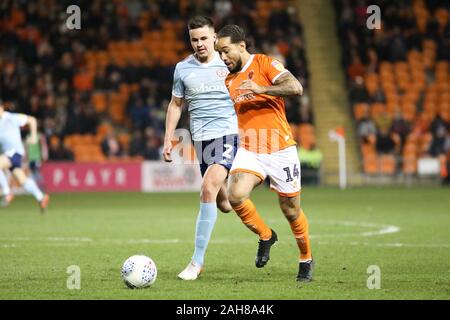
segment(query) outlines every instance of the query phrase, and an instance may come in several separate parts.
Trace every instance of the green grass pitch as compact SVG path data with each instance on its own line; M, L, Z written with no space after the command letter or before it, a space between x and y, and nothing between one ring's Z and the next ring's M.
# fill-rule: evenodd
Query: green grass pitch
M296 281L298 250L288 224L278 208L276 194L261 188L255 191L252 197L260 213L271 227L277 231L280 241L272 248L270 261L264 269L255 269L254 260L258 238L243 226L234 213L219 215L206 257L205 271L197 281L185 282L177 279L177 275L189 261L193 251L195 221L198 209L198 193L176 194L111 193L83 194L53 194L47 215L39 215L37 205L31 197L17 197L10 207L0 209L0 299L190 299L194 300L221 299L450 299L450 190L442 188L360 188L341 191L337 189L304 187L302 197L303 208L309 219L316 266L313 283L298 285ZM154 286L140 290L129 290L121 280L120 271L122 263L132 254L144 254L153 258L158 268L158 278ZM79 266L81 271L81 289L67 289L67 268L72 265ZM373 265L378 266L381 273L380 289L369 289L366 285L371 274L366 270Z

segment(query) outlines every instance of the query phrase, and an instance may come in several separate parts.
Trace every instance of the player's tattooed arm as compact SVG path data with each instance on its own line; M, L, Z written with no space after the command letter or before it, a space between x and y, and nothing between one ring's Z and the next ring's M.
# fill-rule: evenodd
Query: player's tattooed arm
M279 77L272 86L261 86L257 84L251 80L247 80L243 81L238 89L254 91L253 92L259 94L264 94L283 97L288 96L298 96L303 94L303 88L299 81L288 71L279 76Z
M303 88L297 78L295 77L289 71L282 74L275 82L273 86L265 87L265 94L284 97L285 96L299 96L303 94Z

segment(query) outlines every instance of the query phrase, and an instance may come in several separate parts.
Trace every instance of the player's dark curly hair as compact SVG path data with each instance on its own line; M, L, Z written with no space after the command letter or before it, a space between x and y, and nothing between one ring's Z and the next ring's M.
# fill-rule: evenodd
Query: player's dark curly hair
M191 30L204 27L205 25L214 29L214 24L212 19L206 16L195 16L190 19L188 23L188 29Z
M244 29L237 25L233 25L229 24L231 25L225 25L217 34L218 38L229 37L230 37L230 42L234 44L244 41L246 45L246 48L250 48L252 46L250 41L246 38L246 34Z

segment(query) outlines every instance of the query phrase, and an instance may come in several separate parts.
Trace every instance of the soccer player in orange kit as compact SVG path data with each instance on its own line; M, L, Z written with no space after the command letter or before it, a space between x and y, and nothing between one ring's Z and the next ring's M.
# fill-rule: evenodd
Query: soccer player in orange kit
M264 267L269 260L271 246L278 240L276 232L269 228L258 213L254 204L249 198L252 190L269 176L271 186L278 194L280 207L290 225L300 252L297 281L308 282L312 280L313 264L308 228L308 221L300 205L300 167L295 140L294 140L286 117L283 96L302 95L303 89L299 82L280 62L262 54L250 54L247 50L245 32L238 25L227 25L219 31L216 49L230 72L225 81L237 113L240 133L240 146L235 157L230 173L228 190L229 202L244 224L260 237L255 263L258 268Z

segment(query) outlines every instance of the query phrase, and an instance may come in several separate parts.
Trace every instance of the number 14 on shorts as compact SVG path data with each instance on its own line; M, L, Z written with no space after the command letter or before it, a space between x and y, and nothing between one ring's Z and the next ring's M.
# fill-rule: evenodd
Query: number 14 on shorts
M286 180L286 182L291 182L294 180L293 177L298 179L300 174L298 168L297 164L294 164L293 169L292 167L292 172L291 174L291 169L290 167L286 167L282 169L286 172L287 179Z

